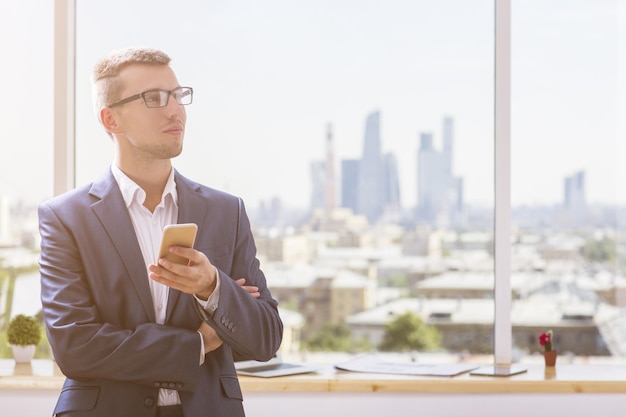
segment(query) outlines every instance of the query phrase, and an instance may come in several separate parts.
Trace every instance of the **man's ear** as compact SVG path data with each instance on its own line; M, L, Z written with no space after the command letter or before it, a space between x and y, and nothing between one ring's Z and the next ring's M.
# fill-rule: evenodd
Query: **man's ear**
M100 119L102 123L105 130L111 133L115 133L118 129L118 124L116 114L111 108L105 107L100 110Z

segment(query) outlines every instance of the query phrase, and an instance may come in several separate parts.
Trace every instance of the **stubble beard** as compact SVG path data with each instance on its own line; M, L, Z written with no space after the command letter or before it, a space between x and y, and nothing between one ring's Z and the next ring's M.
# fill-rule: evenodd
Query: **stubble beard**
M141 159L148 160L168 160L174 158L178 156L182 153L183 145L182 139L180 143L163 145L147 145L137 149L138 153L141 157Z

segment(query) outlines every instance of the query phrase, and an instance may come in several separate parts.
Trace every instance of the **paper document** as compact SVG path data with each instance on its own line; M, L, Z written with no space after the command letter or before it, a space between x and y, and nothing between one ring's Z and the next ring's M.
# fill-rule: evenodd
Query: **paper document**
M422 364L411 362L404 363L384 361L373 355L368 355L335 365L336 368L347 371L371 373L380 373L410 375L429 376L453 376L470 371L479 367L479 365L453 363L455 364Z

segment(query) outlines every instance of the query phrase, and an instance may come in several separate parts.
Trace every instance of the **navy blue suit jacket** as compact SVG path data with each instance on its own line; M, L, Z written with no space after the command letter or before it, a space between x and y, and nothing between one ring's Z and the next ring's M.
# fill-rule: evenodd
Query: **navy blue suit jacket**
M147 269L126 207L116 181L109 170L100 180L42 203L39 208L39 223L41 238L41 297L48 336L57 363L67 378L54 411L60 416L84 417L154 417L159 388L172 388L178 390L186 417L243 416L242 395L232 358L233 350L245 357L261 360L269 360L279 348L282 337L282 323L256 256L256 249L243 203L239 198L192 182L176 172L175 177L179 201L178 223L196 223L198 227L195 249L203 252L218 269L221 280L219 305L212 318L204 318L224 342L220 348L205 355L204 363L200 366L200 338L197 332L202 320L193 296L170 289L165 325L156 324ZM233 281L245 276L248 285L258 286L261 296L256 300Z

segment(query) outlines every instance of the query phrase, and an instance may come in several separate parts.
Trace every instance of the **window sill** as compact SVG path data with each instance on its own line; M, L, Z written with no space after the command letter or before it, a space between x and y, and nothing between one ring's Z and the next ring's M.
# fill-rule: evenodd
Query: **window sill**
M412 393L446 393L455 394L480 393L484 394L505 393L626 393L626 365L595 365L563 364L553 368L547 368L538 364L523 365L527 372L508 377L474 376L467 373L453 377L426 377L378 374L355 373L336 370L330 366L317 373L265 379L250 377L239 377L243 392L279 392L283 393L324 392L351 393L363 392ZM55 365L50 360L33 360L32 364L16 364L10 359L1 359L0 364L0 389L51 390L60 390L65 379Z

